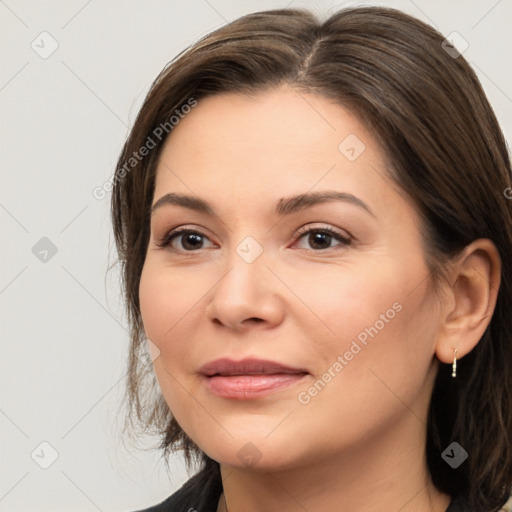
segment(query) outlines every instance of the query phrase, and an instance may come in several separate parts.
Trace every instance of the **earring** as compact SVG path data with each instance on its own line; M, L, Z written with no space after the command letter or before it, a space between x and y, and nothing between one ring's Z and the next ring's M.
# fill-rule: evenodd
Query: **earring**
M457 349L454 349L454 357L452 365L452 377L455 378L456 376L457 360L456 355L457 357Z

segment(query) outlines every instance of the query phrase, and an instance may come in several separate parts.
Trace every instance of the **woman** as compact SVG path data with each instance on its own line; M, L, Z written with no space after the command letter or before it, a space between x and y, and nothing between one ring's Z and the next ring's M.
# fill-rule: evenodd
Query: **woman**
M164 454L183 449L189 464L198 459L202 469L171 497L148 511L378 511L489 512L503 508L512 487L512 363L511 202L506 198L512 179L505 141L476 76L460 54L429 26L394 9L357 8L338 12L324 22L301 10L268 11L245 16L210 34L177 57L155 80L120 156L114 181L112 214L132 332L128 389L133 420L161 434ZM153 366L144 365L139 351L150 349Z

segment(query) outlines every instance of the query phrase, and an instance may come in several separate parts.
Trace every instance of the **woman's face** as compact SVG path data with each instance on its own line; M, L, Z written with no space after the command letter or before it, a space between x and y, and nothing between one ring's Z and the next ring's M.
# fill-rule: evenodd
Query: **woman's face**
M157 171L149 245L140 283L140 304L146 335L160 352L153 365L166 402L181 427L210 457L224 464L265 469L293 467L389 441L399 436L405 446L420 442L436 369L434 354L440 320L423 251L420 223L414 209L385 171L385 156L368 130L352 114L324 97L297 92L288 85L250 98L229 93L204 99L174 128L163 149ZM283 365L288 369L262 365L212 368L221 375L208 377L201 373L203 366L222 357L236 363L251 357Z

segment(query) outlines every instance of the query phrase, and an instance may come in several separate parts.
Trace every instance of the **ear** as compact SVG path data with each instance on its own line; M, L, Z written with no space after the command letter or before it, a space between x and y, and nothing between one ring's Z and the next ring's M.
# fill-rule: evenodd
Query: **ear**
M441 323L436 345L436 355L440 361L447 364L453 361L455 348L458 360L471 351L479 342L489 324L496 305L501 273L501 259L495 246L489 239L478 239L467 246L455 259L450 268L447 282L444 287L445 295L442 300Z

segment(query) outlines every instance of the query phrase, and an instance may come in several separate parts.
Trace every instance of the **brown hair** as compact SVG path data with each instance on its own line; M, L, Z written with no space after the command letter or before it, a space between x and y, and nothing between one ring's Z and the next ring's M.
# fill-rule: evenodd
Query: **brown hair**
M205 467L218 464L203 453L176 423L156 385L150 365L143 365L137 355L144 337L139 306L138 288L149 238L149 217L159 156L169 128L169 118L184 105L221 92L255 93L285 83L302 92L316 93L333 99L356 114L371 130L390 159L393 178L414 203L424 223L426 256L432 267L434 278L442 273L442 264L476 238L490 238L502 257L502 280L495 311L486 332L475 349L459 363L457 380L450 379L448 364L440 366L431 401L427 437L427 460L434 484L449 496L466 493L471 511L496 511L504 504L512 486L512 341L512 238L511 203L503 196L512 181L507 147L495 116L475 74L461 55L446 52L442 35L427 25L398 11L389 8L369 7L341 10L322 23L305 10L274 10L245 16L204 37L169 64L154 81L119 158L113 186L111 211L131 329L128 389L131 422L139 421L147 431L160 432L164 453L183 448L188 462L198 457ZM454 440L469 451L469 459L457 469L450 468L441 458L441 452ZM153 147L127 171L126 162L151 140Z

